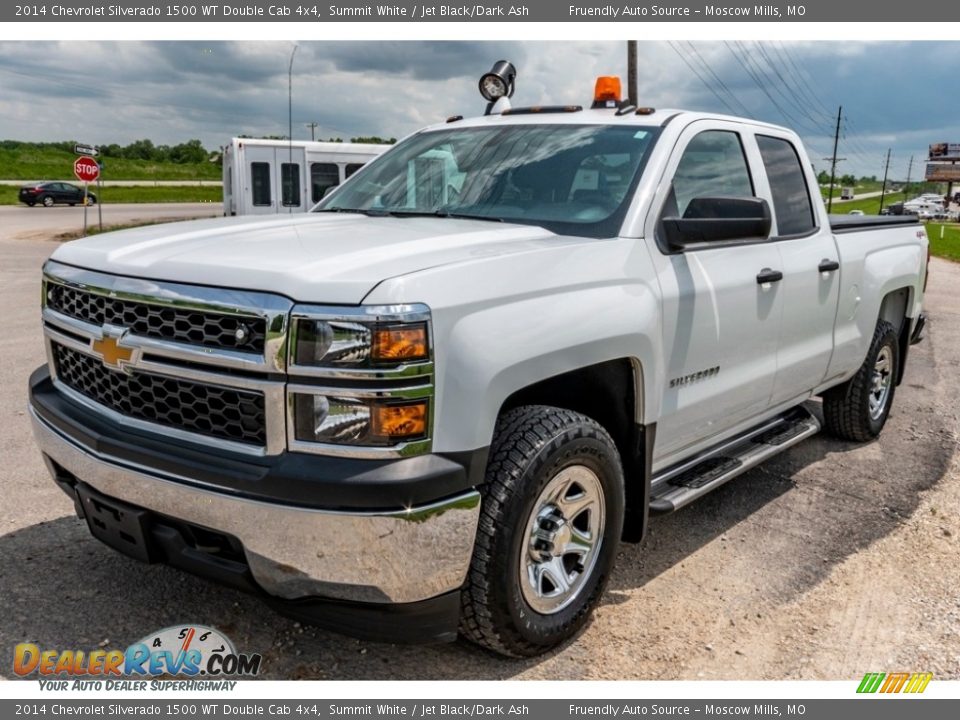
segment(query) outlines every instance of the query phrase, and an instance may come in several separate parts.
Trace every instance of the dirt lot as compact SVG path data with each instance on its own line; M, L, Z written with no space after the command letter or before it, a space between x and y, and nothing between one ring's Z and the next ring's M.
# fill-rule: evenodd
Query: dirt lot
M622 545L609 591L593 622L578 639L549 656L529 661L504 661L464 643L434 647L402 647L360 642L297 624L272 614L253 599L167 568L137 564L93 540L65 497L49 479L32 442L25 410L27 374L43 361L37 308L39 268L52 243L8 239L0 238L0 304L8 315L0 365L0 489L0 649L28 640L55 648L122 647L155 629L188 621L223 628L242 651L263 652L266 675L271 678L414 679L859 679L866 671L932 671L937 678L960 678L960 465L957 460L960 366L960 265L934 260L927 302L931 325L926 341L912 350L904 384L899 388L891 418L880 441L860 446L818 435L675 515L654 519L644 546ZM0 667L9 675L10 657Z

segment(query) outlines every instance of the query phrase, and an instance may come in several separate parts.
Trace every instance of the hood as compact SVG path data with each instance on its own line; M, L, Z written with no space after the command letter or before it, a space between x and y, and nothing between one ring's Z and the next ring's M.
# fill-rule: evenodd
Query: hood
M303 303L358 304L379 282L429 268L554 245L559 238L542 228L474 220L421 217L402 218L310 213L304 215L264 218L237 217L157 225L109 233L64 244L51 257L57 261L102 272L152 279L278 293Z

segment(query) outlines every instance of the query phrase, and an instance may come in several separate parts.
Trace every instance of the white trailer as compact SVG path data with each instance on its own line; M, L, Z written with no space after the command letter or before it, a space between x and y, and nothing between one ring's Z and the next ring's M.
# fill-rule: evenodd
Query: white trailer
M386 145L351 143L277 140L245 138L233 138L223 153L223 192L224 216L306 212L331 188L340 184L366 163L390 147Z

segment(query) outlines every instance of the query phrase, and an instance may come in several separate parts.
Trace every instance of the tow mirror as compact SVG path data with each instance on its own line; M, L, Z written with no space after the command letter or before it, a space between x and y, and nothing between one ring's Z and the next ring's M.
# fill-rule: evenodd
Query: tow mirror
M755 197L697 197L690 201L682 217L671 216L662 219L665 237L669 248L674 251L682 251L693 246L708 246L715 244L764 240L769 238L771 227L771 215L768 203L764 199Z

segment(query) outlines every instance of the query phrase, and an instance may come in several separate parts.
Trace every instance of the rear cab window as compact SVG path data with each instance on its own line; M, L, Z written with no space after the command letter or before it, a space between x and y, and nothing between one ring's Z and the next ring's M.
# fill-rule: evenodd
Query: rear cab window
M793 144L785 139L757 134L756 138L770 187L777 226L777 234L781 237L799 236L811 233L816 227L816 223L809 191L799 156Z

